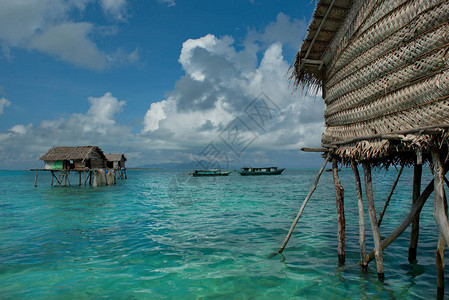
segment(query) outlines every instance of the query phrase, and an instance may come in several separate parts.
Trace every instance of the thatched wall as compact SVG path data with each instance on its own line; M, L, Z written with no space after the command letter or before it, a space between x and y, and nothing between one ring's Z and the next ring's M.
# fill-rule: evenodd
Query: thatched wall
M296 84L321 89L326 104L325 119L326 129L322 137L322 145L335 149L335 153L342 157L370 159L380 159L390 156L402 155L404 150L423 149L446 138L446 129L449 125L449 1L435 0L384 0L342 1L322 0L318 4L313 20L309 28L309 34L302 46L292 67L292 78ZM320 28L325 30L324 34L319 34Z

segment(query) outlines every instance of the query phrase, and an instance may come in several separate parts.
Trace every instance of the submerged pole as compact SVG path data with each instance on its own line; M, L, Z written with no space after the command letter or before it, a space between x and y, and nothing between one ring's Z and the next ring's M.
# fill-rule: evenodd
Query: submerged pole
M411 225L410 241L409 245L408 260L411 263L415 263L417 255L417 248L419 236L419 212L413 221ZM412 205L415 205L419 197L421 188L422 170L422 164L417 163L420 162L417 160L414 167L413 188L412 201Z
M38 172L37 168L35 171L35 179L34 186L37 187Z
M367 203L367 208L369 213L373 235L375 247L376 267L377 267L378 279L383 282L385 278L384 274L383 263L383 258L381 244L380 234L375 211L373 191L372 185L371 168L369 162L365 161L363 164L365 183L365 188Z
M345 225L344 202L344 190L339 179L338 172L338 167L337 160L333 157L332 163L332 167L333 177L336 195L336 204L338 220L338 234L337 232L338 246L337 248L339 265L344 265L345 261Z
M352 158L351 162L351 166L353 170L354 175L356 184L357 200L358 205L359 221L359 234L360 254L361 258L360 263L362 272L367 272L366 249L365 226L365 221L363 201L361 182L359 173L356 162Z
M293 223L292 224L290 229L281 247L278 251L278 253L282 253L286 246L300 217L308 201L316 188L317 185L320 177L324 170L326 165L330 158L330 154L328 154L317 176L316 177L313 185L302 205Z

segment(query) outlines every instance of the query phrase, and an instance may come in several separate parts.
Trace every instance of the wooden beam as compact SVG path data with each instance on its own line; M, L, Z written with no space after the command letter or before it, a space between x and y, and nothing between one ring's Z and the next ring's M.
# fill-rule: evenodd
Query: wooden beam
M423 192L419 197L416 202L412 207L409 214L393 232L382 241L382 250L385 250L397 237L401 235L414 219L420 212L423 206L428 198L434 190L434 180L432 179ZM367 264L375 257L375 252L373 249L367 256Z
M301 151L308 152L327 152L330 150L327 148L316 148L305 147L301 148Z
M385 278L384 274L383 263L383 258L381 244L380 234L375 212L374 199L373 193L371 171L371 167L369 163L365 161L362 165L363 165L365 182L365 191L366 195L367 207L369 213L373 236L375 246L376 268L377 266L378 279L383 282Z
M36 169L35 174L35 179L34 186L37 187L38 172Z
M278 251L278 253L282 253L286 246L300 217L301 217L303 211L307 203L317 186L319 179L325 168L327 163L330 159L330 155L328 154L317 176L316 177L313 185L302 205L293 223L292 224L290 229L281 247Z
M339 265L345 265L345 225L344 202L344 190L339 179L338 172L338 166L336 158L333 158L332 163L332 168L334 184L336 195L336 204L338 220L338 230L337 234L338 246L337 248Z
M380 214L379 213L378 226L380 227L383 217L388 206L395 189L397 185L399 179L402 173L404 166L403 164L402 164L397 176L394 183L393 184L389 194L386 201L384 205L384 207Z

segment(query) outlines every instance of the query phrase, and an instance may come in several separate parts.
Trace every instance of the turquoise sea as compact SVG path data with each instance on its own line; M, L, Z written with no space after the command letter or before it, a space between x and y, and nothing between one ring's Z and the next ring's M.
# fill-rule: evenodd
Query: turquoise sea
M318 170L287 170L280 176L243 176L233 173L229 177L211 178L191 178L186 171L154 171L140 170L128 171L128 179L119 181L117 185L98 187L50 187L50 174L39 173L38 187L34 188L34 171L0 171L0 299L81 299L106 297L116 299L372 299L427 299L436 297L435 251L437 246L438 231L432 216L433 200L431 195L422 212L417 264L409 264L407 260L409 229L384 252L386 282L378 282L375 262L370 263L367 275L359 270L358 215L352 170L343 169L340 174L345 193L346 233L346 266L339 267L337 261L337 222L335 198L331 172L324 172L317 189L308 204L284 253L270 257L281 245L297 213L313 182ZM389 206L381 228L381 236L387 236L402 220L411 206L412 170L405 170ZM377 214L381 209L398 172L393 167L388 171L374 169L373 176ZM373 248L368 216L366 212L368 250ZM425 168L423 186L429 182L431 174ZM75 175L72 184L77 182Z

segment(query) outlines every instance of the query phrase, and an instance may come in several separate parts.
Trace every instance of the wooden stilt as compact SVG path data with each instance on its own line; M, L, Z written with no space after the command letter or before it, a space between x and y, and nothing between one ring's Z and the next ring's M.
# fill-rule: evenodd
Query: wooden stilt
M365 188L367 203L367 208L369 213L373 235L375 247L376 266L377 268L378 278L380 281L384 281L383 257L382 252L380 236L375 210L372 184L371 169L371 165L367 162L363 162L364 175L365 181Z
M405 165L401 165L401 167L395 180L385 203L383 209L379 215L378 222L378 226L380 227L383 217L388 206L392 196L396 187L403 170L404 166Z
M51 186L53 186L54 182L54 177L57 177L54 175L54 171L51 171L52 176L51 177Z
M125 179L127 179L126 169L124 169Z
M344 190L339 179L338 172L338 167L337 160L333 157L332 163L332 167L333 177L336 194L336 203L338 219L338 234L337 232L338 245L337 249L338 253L338 257L339 265L344 265L345 261L345 225L344 202Z
M408 256L408 261L415 264L417 255L417 248L419 236L419 212L413 221L411 227L410 240ZM412 205L414 205L419 197L421 188L422 168L422 164L418 164L418 159L414 167L413 189L412 200Z
M38 172L38 170L35 170L35 179L34 186L37 187Z
M442 234L447 244L449 245L449 225L444 206L445 197L444 182L444 168L440 158L439 149L435 147L432 150L432 156L434 179L434 210L433 214L437 224L440 230L440 234Z
M437 272L437 299L444 299L444 266L445 268L444 260L445 240L443 235L441 234L440 234L438 242L438 247L436 252L435 253L436 264Z
M79 173L79 186L81 186L82 185L81 172L82 171L77 172Z
M365 221L363 201L361 182L356 162L353 160L351 160L351 164L353 171L355 179L358 204L359 218L359 232L360 254L361 258L360 263L362 272L367 272L366 251L365 226Z
M282 253L286 246L300 217L308 201L316 188L317 185L320 177L326 166L326 165L330 158L330 155L327 155L327 156L317 176L316 177L313 185L302 205L293 223L292 224L290 229L281 247L278 251L278 253Z

